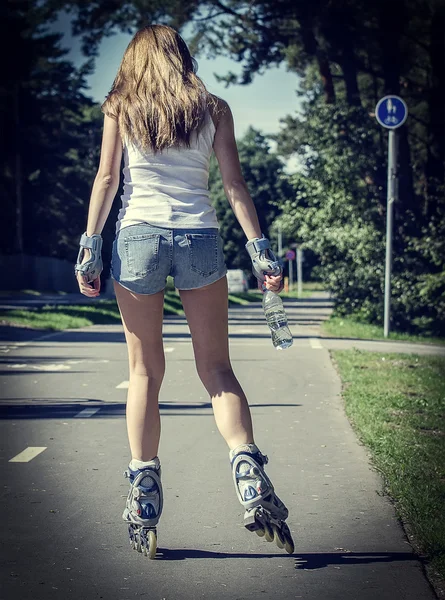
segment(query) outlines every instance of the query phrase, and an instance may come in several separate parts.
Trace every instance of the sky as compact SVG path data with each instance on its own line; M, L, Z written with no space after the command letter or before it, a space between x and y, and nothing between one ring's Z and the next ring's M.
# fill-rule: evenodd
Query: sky
M214 76L214 72L223 75L231 71L240 72L239 64L223 56L212 60L197 55L199 75L210 92L221 97L229 103L234 117L236 138L242 137L250 125L267 134L276 133L281 129L279 119L289 114L294 115L298 109L300 101L296 94L298 86L298 76L294 73L287 72L284 65L278 67L274 66L263 75L257 75L251 84L244 86L237 85L226 88L223 83L218 83ZM123 33L119 33L102 41L96 61L95 72L87 78L89 89L83 92L98 102L102 102L110 89L124 52L133 35ZM70 14L62 13L57 21L49 27L49 31L55 31L65 34L60 46L69 50L66 58L78 66L86 60L80 49L80 40L71 36ZM291 159L287 164L287 170L293 170L295 160ZM186 31L184 37L187 42Z

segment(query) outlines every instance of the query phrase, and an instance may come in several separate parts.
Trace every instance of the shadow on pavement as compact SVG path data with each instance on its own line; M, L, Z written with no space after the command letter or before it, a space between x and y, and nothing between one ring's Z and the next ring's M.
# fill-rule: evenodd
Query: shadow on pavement
M52 338L50 341L51 344L60 342L65 343L125 343L124 333L123 332L83 331L68 330L60 333L61 339L56 339ZM271 338L265 326L264 333L229 333L229 339L249 339ZM191 340L191 336L189 332L181 333L170 333L164 332L163 335L164 340L172 339L179 339L183 338L187 340ZM301 339L315 336L308 336L294 335L294 339ZM248 327L248 322L243 323ZM292 327L292 320L289 325ZM7 340L11 342L13 340Z
M281 551L266 553L236 553L216 552L193 549L168 549L158 548L156 560L168 560L205 559L211 558L220 559L247 558L277 558L282 559L287 557L295 560L295 568L305 570L313 570L327 567L331 565L339 565L343 566L404 561L418 561L422 562L422 558L414 553L406 552L341 552L319 553L301 553L296 552L292 555L285 554Z
M30 400L29 398L17 398L9 400L3 400L0 404L0 420L21 419L61 419L82 418L81 412L85 409L99 409L95 414L84 415L90 420L100 418L124 418L126 413L126 403L119 402L107 403L97 399L87 399L81 398L63 399L57 398L51 399L39 398ZM199 413L195 410L212 409L212 402L183 403L163 401L159 403L160 411L172 416L212 416L211 412ZM250 408L275 407L298 407L302 404L279 403L265 404L250 404ZM173 411L191 410L193 413L174 412Z

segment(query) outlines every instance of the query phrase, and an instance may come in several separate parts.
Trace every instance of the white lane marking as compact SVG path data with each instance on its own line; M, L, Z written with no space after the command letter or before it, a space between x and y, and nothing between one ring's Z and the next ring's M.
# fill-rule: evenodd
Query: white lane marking
M12 345L8 346L4 345L6 346L0 346L0 353L6 353L11 352L9 351L17 348L17 346Z
M323 347L319 339L315 338L310 338L309 341L311 348L316 349L322 349Z
M14 369L28 368L40 371L57 371L68 370L72 368L68 365L59 363L49 364L37 364L15 364L7 365L9 368Z
M34 458L48 448L46 447L27 447L27 448L11 459L7 462L29 462Z
M106 363L111 362L107 359L93 360L87 359L83 359L81 360L68 360L67 363L70 364L93 363Z
M234 329L229 332L229 336L230 334L234 334L236 335L237 333L242 334L253 334L257 333L257 330L250 328L236 328L238 329L232 328Z
M174 347L165 347L164 350L164 352L169 353L174 351Z
M94 408L90 407L92 408L86 408L81 411L75 415L74 414L74 418L86 418L90 417L95 414L100 410L100 407Z
M60 335L66 332L66 330L62 330L48 334L46 334L25 342L17 342L15 343L15 347L22 347L32 345L34 342L52 338L53 337Z

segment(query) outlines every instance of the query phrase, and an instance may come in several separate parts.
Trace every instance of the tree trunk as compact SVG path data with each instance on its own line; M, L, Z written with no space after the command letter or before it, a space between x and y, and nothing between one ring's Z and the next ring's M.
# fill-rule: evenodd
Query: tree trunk
M22 186L22 169L21 146L20 123L20 112L19 108L20 90L20 83L16 82L13 93L13 99L14 127L15 133L14 140L15 150L14 155L15 195L15 217L16 215L14 250L17 253L22 254L24 250L23 237L23 209Z
M340 64L342 69L346 90L347 102L349 106L361 106L361 102L357 76L358 74L353 55L347 51L343 55Z
M320 75L323 87L324 92L325 104L335 104L336 98L333 80L329 62L327 57L323 56L318 51L316 56Z
M432 83L428 97L430 117L428 132L429 143L427 149L427 161L425 166L427 206L426 213L434 212L435 201L439 195L444 193L443 189L445 176L445 5L437 0L431 19L431 32L430 55Z
M301 25L302 37L304 49L307 54L316 58L324 92L324 96L326 104L335 104L336 98L334 84L329 62L328 58L319 46L318 42L315 35L311 17L301 18Z

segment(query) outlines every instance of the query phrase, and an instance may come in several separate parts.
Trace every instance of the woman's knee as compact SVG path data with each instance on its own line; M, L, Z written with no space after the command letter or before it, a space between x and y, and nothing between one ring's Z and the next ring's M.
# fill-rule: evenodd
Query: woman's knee
M217 385L235 377L229 361L227 361L216 363L205 361L197 361L196 366L198 374L202 382L207 389L212 388Z
M141 356L142 357L129 356L129 367L130 377L143 377L147 378L154 383L157 382L160 387L165 373L165 360L163 355L149 360L145 357Z

